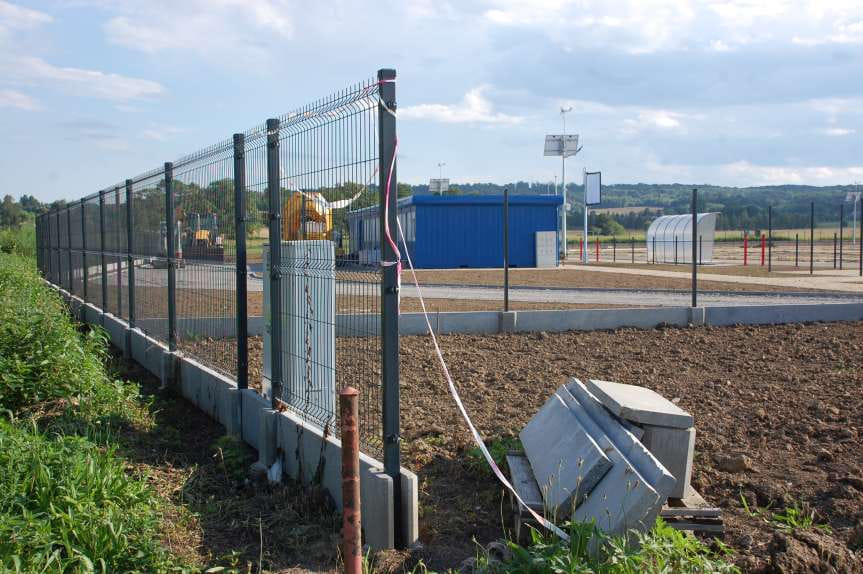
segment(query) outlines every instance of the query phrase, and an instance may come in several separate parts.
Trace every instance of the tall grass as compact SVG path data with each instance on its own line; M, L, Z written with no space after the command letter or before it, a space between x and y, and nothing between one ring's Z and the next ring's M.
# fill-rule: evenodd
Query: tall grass
M144 480L131 476L114 450L112 429L147 416L146 412L136 400L137 388L111 378L105 368L105 339L98 331L79 332L65 311L60 299L38 279L32 259L0 253L0 572L164 572L174 570L172 557L159 543L159 501Z
M0 252L10 254L15 254L27 257L35 257L36 253L35 225L31 222L27 222L18 227L8 227L0 228Z

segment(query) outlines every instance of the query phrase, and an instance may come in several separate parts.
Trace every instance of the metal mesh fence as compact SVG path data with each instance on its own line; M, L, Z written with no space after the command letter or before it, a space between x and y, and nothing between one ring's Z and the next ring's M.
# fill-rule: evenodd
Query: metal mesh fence
M361 443L367 453L379 456L384 451L382 272L380 265L363 263L350 253L346 211L380 204L383 173L394 159L381 157L380 82L372 78L224 141L40 217L37 223L38 264L45 278L178 351L269 396L275 407L291 411L307 421L336 434L336 392L349 385L360 389Z

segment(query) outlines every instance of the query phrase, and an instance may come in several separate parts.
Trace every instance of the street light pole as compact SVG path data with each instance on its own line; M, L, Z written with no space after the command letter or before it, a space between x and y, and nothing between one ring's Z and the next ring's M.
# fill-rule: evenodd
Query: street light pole
M561 228L562 230L562 259L567 259L567 208L566 187L565 170L566 148L566 113L572 111L572 107L565 108L561 106L560 112L563 123L562 156L561 194L563 199ZM585 248L585 259L587 250Z
M442 176L442 167L446 165L446 163L444 162L438 162L437 165L439 169L439 179L443 179Z

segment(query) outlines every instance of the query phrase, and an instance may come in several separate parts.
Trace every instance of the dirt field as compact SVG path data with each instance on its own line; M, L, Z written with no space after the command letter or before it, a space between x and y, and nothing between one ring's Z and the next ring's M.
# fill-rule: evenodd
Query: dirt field
M510 269L510 284L514 286L590 288L657 289L676 289L687 290L691 288L691 280L687 278L672 278L641 275L591 272L574 267L552 269ZM456 270L417 270L417 277L420 284L483 285L501 286L503 282L503 271L496 269L458 269ZM700 288L718 291L790 291L787 287L756 285L710 281L703 284ZM668 268L668 270L686 272L685 267L670 265L666 266L652 265L648 267L641 265L640 267L650 269ZM639 267L627 264L626 267Z
M724 541L732 546L744 571L767 571L769 564L785 572L824 571L861 572L863 565L850 549L863 546L863 332L863 323L754 327L638 330L626 329L613 332L479 336L455 335L441 337L442 347L468 411L487 442L514 437L552 392L569 377L598 378L651 387L693 414L698 431L693 484L709 502L722 507L728 531ZM470 438L448 394L427 337L402 337L401 357L404 463L419 474L421 550L414 554L436 568L455 565L476 551L472 538L484 544L502 535L507 512L499 485L487 471L469 461ZM795 506L813 514L818 527L794 531L781 527L773 514ZM251 344L252 373L260 373L260 344ZM828 564L848 567L830 571Z

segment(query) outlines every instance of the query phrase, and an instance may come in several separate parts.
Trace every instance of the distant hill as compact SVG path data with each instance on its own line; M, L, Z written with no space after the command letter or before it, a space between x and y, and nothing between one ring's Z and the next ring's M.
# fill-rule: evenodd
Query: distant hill
M768 206L773 206L773 228L790 228L809 227L810 203L814 200L816 225L835 225L839 220L839 210L848 192L857 190L854 185L820 187L799 185L782 185L739 188L712 185L658 184L613 184L603 186L601 209L639 207L639 210L610 211L609 215L629 229L641 228L649 224L649 219L636 217L643 208L650 208L650 220L660 208L664 214L686 213L690 211L691 191L694 186L699 190L699 211L714 211L720 213L717 223L718 229L763 229L767 227ZM455 193L468 194L500 194L506 186L514 193L554 193L553 186L543 183L517 182L510 185L457 183L451 185ZM567 200L574 207L568 217L575 225L583 217L581 207L583 189L581 185L567 184ZM428 185L411 186L414 194L428 193ZM852 217L850 203L845 203L846 224L850 225Z

